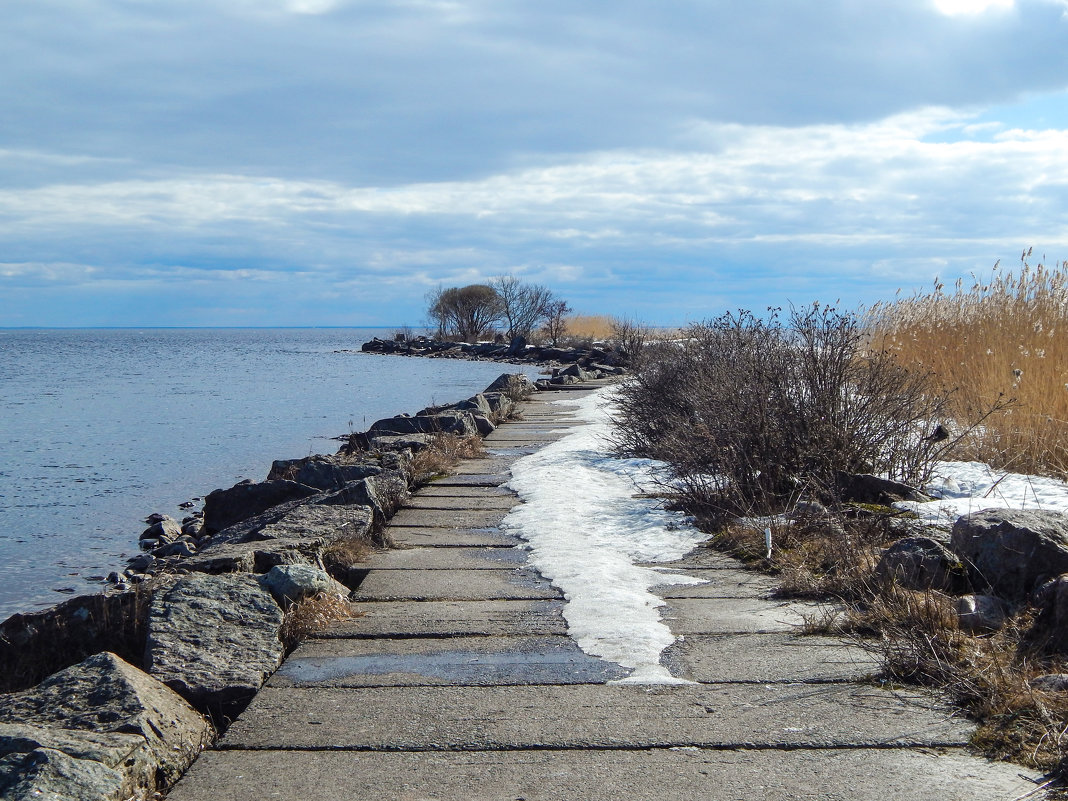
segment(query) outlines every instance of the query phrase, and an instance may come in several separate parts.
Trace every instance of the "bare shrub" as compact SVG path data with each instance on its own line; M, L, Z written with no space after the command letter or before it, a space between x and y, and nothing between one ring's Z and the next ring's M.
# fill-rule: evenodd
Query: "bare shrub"
M913 485L926 479L939 445L926 435L932 420L944 419L945 394L932 391L925 374L905 369L887 352L866 350L858 319L831 307L814 306L792 313L786 326L774 311L766 321L743 311L689 327L681 343L657 344L646 355L634 379L622 386L616 406L617 451L665 460L690 511L720 525L739 515L766 514L782 511L803 496L834 499L838 473L879 473Z
M646 347L654 337L651 327L633 318L627 317L619 317L612 320L610 340L624 355L629 365L636 367L640 365Z

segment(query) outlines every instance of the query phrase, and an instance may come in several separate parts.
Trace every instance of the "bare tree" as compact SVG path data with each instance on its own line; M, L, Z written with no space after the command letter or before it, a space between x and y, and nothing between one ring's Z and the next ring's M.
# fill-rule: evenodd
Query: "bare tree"
M492 280L490 284L500 298L502 316L507 326L506 337L511 338L519 336L528 337L541 321L547 317L549 304L555 300L552 291L541 285L525 283L513 275L503 275Z
M475 341L484 335L502 317L502 303L497 293L491 286L475 284L460 288L455 287L435 290L428 294L428 316L437 325L439 337L454 335L465 341Z
M545 317L544 332L553 346L557 346L560 339L567 333L567 316L573 311L565 300L552 300L547 304Z

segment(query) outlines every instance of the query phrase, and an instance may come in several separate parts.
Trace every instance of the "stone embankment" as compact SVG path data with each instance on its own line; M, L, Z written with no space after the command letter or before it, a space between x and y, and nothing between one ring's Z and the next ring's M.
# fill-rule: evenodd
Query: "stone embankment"
M552 377L537 381L538 389L548 389L561 385L622 375L631 361L626 353L608 344L562 348L553 346L530 345L520 336L508 344L484 342L471 343L432 339L426 336L405 339L385 340L376 338L362 345L363 353L472 360L490 360L513 363L529 363L552 367Z
M705 547L666 567L702 581L657 587L664 622L678 638L662 659L679 684L627 683L628 669L582 651L569 635L563 595L528 560L529 553L502 520L521 501L507 486L513 461L565 435L582 421L568 418L567 406L546 401L582 395L582 388L564 387L556 392L539 393L523 406L522 419L502 426L486 437L487 456L463 462L456 474L418 489L390 522L384 534L399 547L375 554L351 604L356 616L307 640L292 653L217 745L203 754L171 793L170 801L258 801L262 799L432 799L450 801L577 799L596 801L715 798L721 801L840 799L855 801L1010 801L1036 788L1015 766L986 762L967 753L972 727L932 694L873 682L878 660L868 651L835 638L798 635L804 618L825 613L818 604L773 600L774 582Z
M192 516L183 523L155 515L140 540L143 550L104 594L75 598L46 611L10 617L0 630L0 768L0 799L143 799L170 786L196 756L245 707L285 658L283 628L289 609L310 596L334 595L342 600L359 588L367 572L359 554L390 544L387 524L416 485L412 453L428 446L440 432L488 434L513 411L515 401L534 390L522 375L504 375L483 393L461 403L379 421L367 432L354 436L335 454L275 462L265 482L244 482L207 495L202 516Z

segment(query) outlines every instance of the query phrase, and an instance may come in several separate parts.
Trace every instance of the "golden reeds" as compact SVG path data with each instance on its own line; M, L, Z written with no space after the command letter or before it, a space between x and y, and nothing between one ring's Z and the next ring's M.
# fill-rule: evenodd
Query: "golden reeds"
M1028 250L1018 271L1006 271L996 264L988 281L976 278L969 288L959 280L951 292L937 281L932 292L875 305L866 316L873 347L893 352L904 365L917 365L932 372L946 389L952 390L952 413L962 428L977 423L986 409L1001 401L1013 400L1008 407L984 419L964 439L957 455L1018 471L1068 476L1068 262L1050 266L1027 264Z

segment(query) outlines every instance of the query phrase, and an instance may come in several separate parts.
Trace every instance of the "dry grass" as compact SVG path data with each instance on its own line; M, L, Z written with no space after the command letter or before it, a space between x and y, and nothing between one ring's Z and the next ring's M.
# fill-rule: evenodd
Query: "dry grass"
M435 435L432 444L418 451L413 457L412 468L416 484L424 484L436 477L447 475L463 459L479 458L485 455L485 450L481 439L478 435L461 436L453 434L440 433Z
M1012 406L990 416L966 435L956 452L960 457L984 461L1003 468L1068 477L1068 261L1052 267L1028 265L1026 252L1019 271L1007 272L996 265L990 280L976 280L969 289L959 282L951 293L938 283L932 292L878 305L869 312L867 322L873 345L894 353L902 363L919 365L934 372L947 390L953 390L951 414L962 427L973 423L998 399L1014 399Z
M287 653L291 651L310 635L323 630L333 623L351 619L355 616L348 602L340 595L328 593L320 593L290 606L285 615L279 636L285 647Z
M340 576L345 576L350 568L367 560L373 549L371 543L361 537L345 537L330 543L323 551L321 558L324 566L328 573L336 578Z
M606 315L572 315L566 318L566 338L576 340L605 341L611 338L615 324L614 318Z
M978 636L959 630L955 598L936 591L917 591L876 579L873 572L882 548L898 537L877 513L859 520L842 517L830 521L773 526L773 553L767 559L763 532L758 526L732 525L716 535L711 544L745 560L749 565L778 576L780 596L825 599L837 602L806 618L801 631L806 634L846 634L882 658L885 680L929 686L943 690L979 724L972 745L991 758L1011 760L1033 768L1052 771L1060 765L1068 748L1068 693L1042 692L1031 688L1029 682L1037 676L1053 672L1068 672L1068 660L1043 656L1027 645L1026 634L1034 621L1027 611L1018 612L1000 632Z

